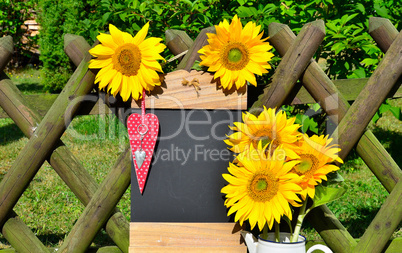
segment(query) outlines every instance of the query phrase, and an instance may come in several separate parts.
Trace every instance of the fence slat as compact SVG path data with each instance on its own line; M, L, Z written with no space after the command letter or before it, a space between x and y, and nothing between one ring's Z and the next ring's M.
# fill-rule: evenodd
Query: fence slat
M173 29L169 29L165 31L166 45L173 54L173 55L177 55L187 50L192 46L193 42L193 40L189 37L185 31L177 30Z
M209 27L201 30L201 31L192 45L189 49L187 54L183 57L182 61L178 64L177 69L183 69L189 71L190 71L196 60L200 60L200 58L198 52L202 47L208 43L207 40L207 33L215 33L215 27Z
M398 35L398 31L395 27L388 19L376 17L370 17L369 20L369 33L377 43L378 47L384 52L386 52L389 48Z
M94 74L88 70L88 61L90 58L89 53L74 73L63 91L59 96L24 148L22 150L8 172L0 183L0 221L4 221L6 214L11 210L18 200L25 189L37 172L51 151L56 142L58 141L70 122L66 121L65 116L74 115L78 108L83 95L88 94L92 88L94 80ZM71 100L75 100L74 106L70 106ZM67 108L69 114L66 115Z
M388 242L389 239L395 230L398 226L402 218L402 205L399 203L402 203L402 180L397 183L397 184L394 188L381 207L374 219L369 226L359 242L356 246L354 252L381 252Z
M10 60L12 56L13 52L13 40L11 36L6 36L1 38L0 39L0 72L3 70Z
M23 253L27 253L38 252L36 253L45 252L50 252L35 235L29 227L25 225L21 219L17 215L13 210L7 217L4 225L1 230L3 235L11 245L15 249L19 252Z
M287 53L283 57L273 76L271 85L265 91L261 101L263 105L267 107L267 108L280 107L290 95L297 81L312 60L312 58L325 36L325 24L321 19L313 22L305 24L296 38L289 48ZM279 34L287 32L286 26L276 23L271 23L269 26L269 36L271 37L271 41L276 39L278 44L282 44L281 38L284 38ZM294 95L296 95L298 88L296 92Z
M128 145L125 150L119 158L114 167L104 180L86 207L62 245L59 250L61 252L83 252L88 248L96 234L101 228L120 199L130 184L131 176L131 147Z
M342 148L339 155L343 160L360 138L369 122L397 81L402 72L402 33L401 31L388 50L383 59L370 78L367 84L356 99L340 123L337 129L340 144Z

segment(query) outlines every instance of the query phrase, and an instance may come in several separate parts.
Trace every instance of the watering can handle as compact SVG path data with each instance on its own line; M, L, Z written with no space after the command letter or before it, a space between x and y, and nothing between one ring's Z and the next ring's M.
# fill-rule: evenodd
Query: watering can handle
M323 245L318 244L316 245L315 245L309 248L310 249L306 252L309 253L310 253L316 250L320 250L324 252L325 253L333 253L328 247Z

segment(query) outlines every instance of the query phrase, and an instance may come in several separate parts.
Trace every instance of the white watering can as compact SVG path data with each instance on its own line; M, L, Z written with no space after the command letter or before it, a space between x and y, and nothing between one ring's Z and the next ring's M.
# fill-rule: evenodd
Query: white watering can
M249 232L241 231L241 233L247 245L249 253L306 253L305 244L306 238L299 235L298 242L290 243L290 233L280 233L280 238L279 242L275 242L275 233L268 233L268 239L266 240L259 237L258 240ZM325 253L333 253L327 246L321 245L314 245L306 252L310 253L316 250L320 250Z

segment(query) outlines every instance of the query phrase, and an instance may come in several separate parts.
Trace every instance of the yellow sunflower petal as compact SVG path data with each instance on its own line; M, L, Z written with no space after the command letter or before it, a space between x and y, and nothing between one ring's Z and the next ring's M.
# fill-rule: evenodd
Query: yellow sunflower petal
M141 30L137 33L133 39L133 44L138 45L143 42L148 32L149 26L149 22L147 22Z
M123 33L117 28L114 25L110 24L109 25L109 30L113 39L113 40L116 44L120 46L121 45L125 44L123 37Z
M238 90L246 84L245 80L256 86L257 84L254 74L261 74L269 72L265 69L271 68L267 62L271 60L273 54L266 51L273 49L268 42L261 41L262 33L259 33L261 27L252 22L247 23L244 29L237 15L235 15L230 24L225 20L221 22L216 27L216 34L207 34L208 38L208 44L198 51L201 55L201 65L207 66L209 71L216 72L214 77L220 79L223 89L231 89L234 85Z

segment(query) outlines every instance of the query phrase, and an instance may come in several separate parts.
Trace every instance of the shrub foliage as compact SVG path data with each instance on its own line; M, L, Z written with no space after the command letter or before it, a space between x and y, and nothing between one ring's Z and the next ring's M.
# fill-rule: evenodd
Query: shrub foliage
M164 32L168 29L180 29L185 31L194 39L203 28L215 25L224 19L230 19L236 14L240 16L244 24L251 20L257 22L267 34L268 25L272 22L287 24L296 34L305 23L321 18L326 24L326 37L315 57L326 59L326 72L332 78L360 78L370 76L382 55L380 50L367 32L369 17L374 16L388 18L399 30L402 26L402 3L397 0L382 1L378 0L357 0L352 3L341 0L303 0L275 1L241 0L234 1L224 0L147 0L143 1L135 0L103 0L71 1L39 0L42 20L41 44L44 72L53 77L47 86L51 86L56 90L62 87L65 82L60 83L54 76L54 72L64 80L64 73L71 71L68 61L64 55L62 43L62 34L70 32L84 36L91 44L95 39L97 35L108 30L108 24L112 23L122 30L135 34L146 22L150 22L150 35L164 38ZM170 56L167 51L165 56Z
M35 37L24 36L25 43L26 44L22 43L23 37L26 32L26 29L24 29L24 21L32 17L31 11L34 7L35 0L0 0L0 37L7 36L12 36L14 44L15 57L14 65L18 66L19 60L24 57L29 57L33 54L29 50L36 42Z

